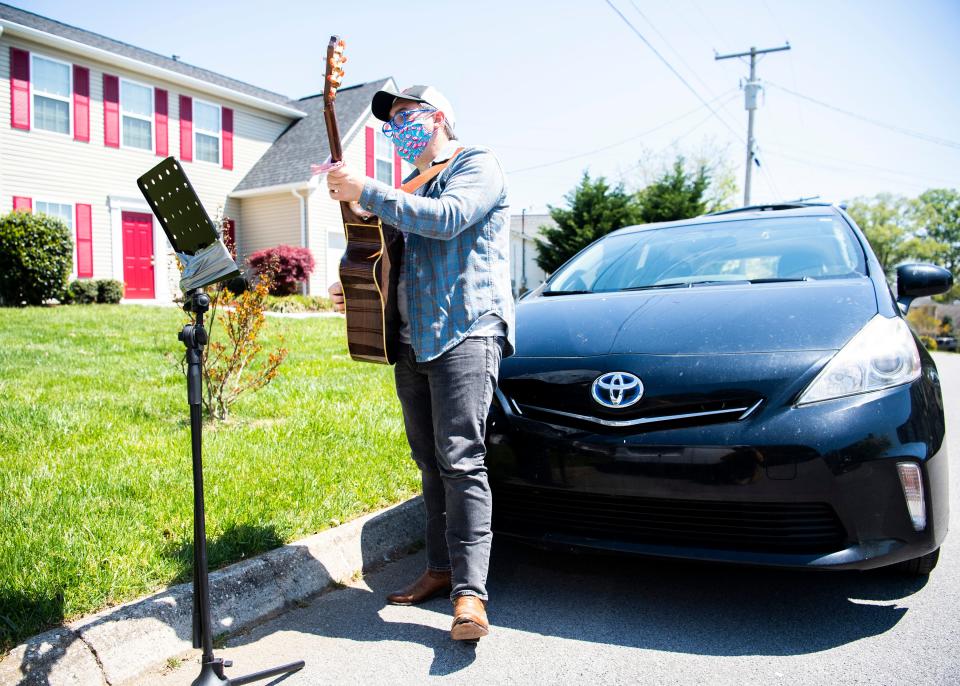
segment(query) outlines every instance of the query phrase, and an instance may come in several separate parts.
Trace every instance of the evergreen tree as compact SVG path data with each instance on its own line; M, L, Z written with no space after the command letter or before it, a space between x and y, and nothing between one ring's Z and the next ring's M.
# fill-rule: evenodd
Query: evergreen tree
M711 182L710 169L701 161L692 173L687 171L684 156L677 156L672 167L663 173L661 177L639 192L638 199L641 209L640 217L643 223L670 221L696 217L706 213L708 201L706 195Z
M548 206L551 217L556 223L557 227L539 227L543 239L536 239L538 252L537 263L548 275L590 243L616 229L640 223L639 207L635 196L625 191L622 183L612 188L602 175L594 180L585 172L578 186L564 197L568 207Z

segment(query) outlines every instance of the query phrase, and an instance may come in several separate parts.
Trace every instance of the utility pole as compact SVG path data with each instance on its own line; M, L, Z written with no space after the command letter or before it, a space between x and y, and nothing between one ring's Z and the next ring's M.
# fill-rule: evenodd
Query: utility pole
M754 126L754 114L757 108L757 95L762 87L756 76L756 59L758 55L774 52L789 50L791 46L787 43L783 46L759 50L752 46L748 52L724 55L715 54L715 60L720 60L750 56L750 78L744 86L745 100L745 108L748 112L747 153L744 192L744 206L748 206L750 202L752 169L755 155L753 130Z

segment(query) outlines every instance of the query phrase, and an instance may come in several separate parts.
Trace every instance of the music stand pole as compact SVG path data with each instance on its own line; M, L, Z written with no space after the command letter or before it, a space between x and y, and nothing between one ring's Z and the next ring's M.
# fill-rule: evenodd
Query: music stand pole
M207 342L207 334L202 320L210 305L210 297L199 289L186 292L184 310L195 315L194 321L184 326L178 337L186 347L188 401L190 408L194 494L193 619L193 644L195 648L202 648L202 666L200 675L192 682L192 686L238 686L282 674L295 672L304 667L303 660L240 677L229 679L224 675L224 667L232 666L230 662L214 657L210 608L208 563L207 563L202 461L202 351Z

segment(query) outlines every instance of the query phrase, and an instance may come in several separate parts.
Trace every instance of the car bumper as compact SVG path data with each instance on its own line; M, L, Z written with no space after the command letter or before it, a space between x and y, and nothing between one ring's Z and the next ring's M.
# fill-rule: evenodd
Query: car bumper
M947 460L941 400L937 387L925 377L907 386L799 407L765 407L744 421L637 433L594 433L527 419L510 411L509 404L495 403L488 430L488 466L494 497L494 532L551 547L591 549L669 558L821 569L870 569L918 557L938 548L946 535L948 519ZM917 532L911 522L896 464L909 461L921 466L927 525Z

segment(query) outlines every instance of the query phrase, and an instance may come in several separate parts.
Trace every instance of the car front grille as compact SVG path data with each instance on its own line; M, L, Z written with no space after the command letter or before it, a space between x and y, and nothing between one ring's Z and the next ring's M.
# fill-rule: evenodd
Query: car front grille
M535 536L550 533L655 544L762 552L815 553L836 551L845 547L846 533L833 508L825 503L773 503L706 501L628 497L574 492L558 489L494 484L494 529L501 532Z
M603 432L628 430L634 432L667 428L677 428L743 420L755 412L762 403L763 399L755 395L719 398L677 399L670 402L642 403L625 411L597 411L584 403L571 403L562 396L555 400L541 397L531 402L525 402L503 392L497 392L501 405L508 413L547 423L571 428Z

